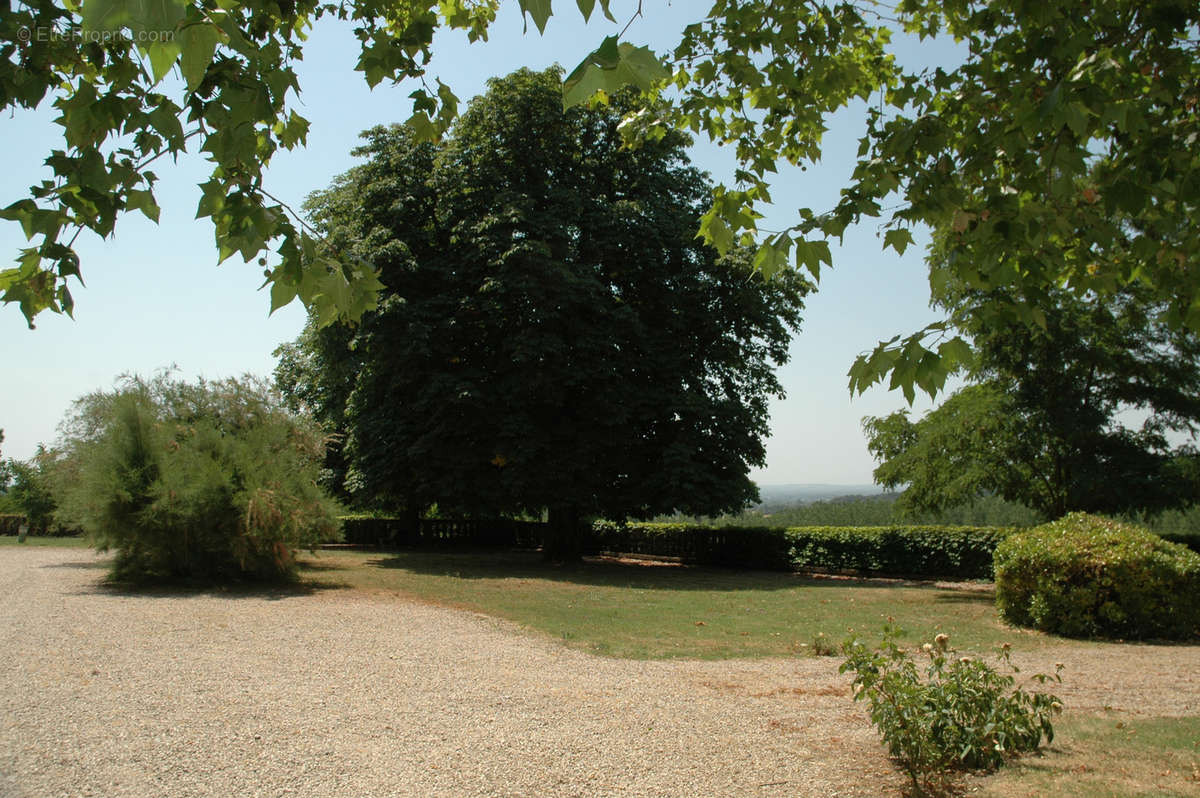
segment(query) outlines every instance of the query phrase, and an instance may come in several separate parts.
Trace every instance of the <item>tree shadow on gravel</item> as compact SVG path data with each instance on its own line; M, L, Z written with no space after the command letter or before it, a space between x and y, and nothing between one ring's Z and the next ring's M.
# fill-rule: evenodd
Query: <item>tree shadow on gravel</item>
M103 570L108 568L109 563L104 560L90 560L88 561L75 561L56 563L52 563L38 566L45 569L97 570Z
M78 591L73 595L101 595L122 598L184 598L207 597L229 599L264 599L272 601L308 597L327 592L346 589L347 585L323 583L301 582L290 584L267 584L245 583L233 584L195 583L173 584L141 584L114 582L103 580L83 590Z
M302 561L299 571L299 578L293 582L217 582L209 580L190 580L168 583L139 583L114 580L102 576L97 581L70 595L98 595L137 598L189 598L202 596L233 599L255 599L278 600L307 597L349 588L349 583L325 579L318 581L306 577L307 573L334 570ZM39 567L50 568L105 571L109 565L108 561L101 560L93 562L79 561L49 564Z

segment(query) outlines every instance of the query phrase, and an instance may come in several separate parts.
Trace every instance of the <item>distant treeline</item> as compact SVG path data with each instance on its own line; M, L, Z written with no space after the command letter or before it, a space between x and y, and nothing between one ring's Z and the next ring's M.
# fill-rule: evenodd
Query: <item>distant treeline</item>
M713 526L884 526L900 524L915 525L1030 527L1045 520L1028 507L993 496L982 497L973 504L948 509L938 513L925 513L914 516L901 516L895 506L898 494L884 494L876 496L849 496L785 506L774 503L749 509L740 514L706 518L662 517L660 521L686 521ZM1188 509L1168 511L1154 517L1134 516L1123 519L1148 526L1154 532L1184 535L1200 535L1200 505Z

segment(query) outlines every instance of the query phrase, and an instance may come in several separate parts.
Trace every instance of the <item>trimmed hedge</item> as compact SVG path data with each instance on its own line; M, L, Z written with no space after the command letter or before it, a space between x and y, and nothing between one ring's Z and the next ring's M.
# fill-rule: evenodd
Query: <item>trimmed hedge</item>
M592 550L674 557L696 564L744 568L851 571L873 574L967 578L991 578L993 550L1014 530L1004 528L925 526L855 527L709 527L681 524L622 524L601 521L594 524Z
M997 604L1004 617L1013 623L1071 637L1165 638L1185 639L1200 635L1200 554L1166 540L1140 527L1082 513L1075 513L1010 538L997 548L995 559Z
M993 555L995 548L1014 531L1006 528L932 526L899 526L854 528L838 527L798 528L789 530L795 537L794 567L805 568L861 571L869 573L950 577L966 579L991 579L993 575Z
M872 527L793 527L731 526L717 527L664 523L620 523L597 520L583 546L585 554L608 552L673 557L692 564L749 569L846 571L880 575L991 579L994 548L1014 530L988 527L910 526ZM424 519L415 531L400 518L359 515L341 517L345 543L385 547L462 545L531 548L540 545L543 523L525 521Z

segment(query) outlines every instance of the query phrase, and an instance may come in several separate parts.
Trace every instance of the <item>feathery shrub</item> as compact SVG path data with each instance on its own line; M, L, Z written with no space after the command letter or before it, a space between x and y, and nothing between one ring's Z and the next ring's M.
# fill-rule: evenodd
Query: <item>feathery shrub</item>
M114 580L142 582L184 581L285 580L295 576L294 550L338 537L337 505L316 485L323 449L323 437L316 425L287 413L264 383L248 378L189 384L164 375L148 381L137 377L125 377L115 391L93 393L77 401L68 424L59 464L59 517L85 529L99 549L116 551L111 574Z

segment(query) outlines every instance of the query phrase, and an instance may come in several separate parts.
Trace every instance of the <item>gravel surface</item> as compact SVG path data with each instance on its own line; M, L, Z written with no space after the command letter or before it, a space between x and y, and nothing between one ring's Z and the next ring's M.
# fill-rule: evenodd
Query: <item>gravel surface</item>
M99 586L105 562L87 550L4 547L0 557L0 796L65 796L874 796L897 793L902 784L833 659L702 662L639 662L593 657L485 616L342 590L238 596L219 593L120 594ZM1128 647L1112 646L1067 672L1068 681L1082 686L1057 691L1070 703L1162 714L1200 714L1200 658L1196 647L1133 647L1141 661L1121 671ZM1052 666L1054 651L1026 664Z

